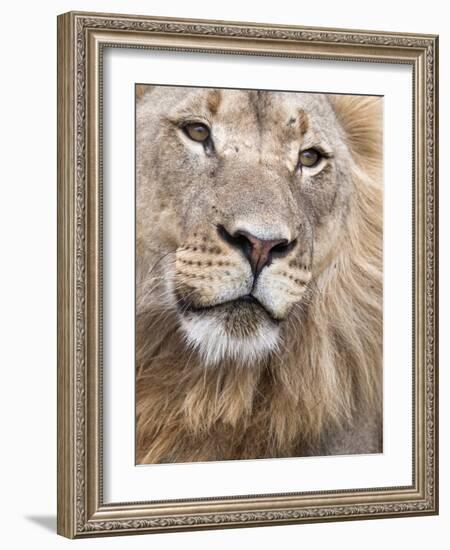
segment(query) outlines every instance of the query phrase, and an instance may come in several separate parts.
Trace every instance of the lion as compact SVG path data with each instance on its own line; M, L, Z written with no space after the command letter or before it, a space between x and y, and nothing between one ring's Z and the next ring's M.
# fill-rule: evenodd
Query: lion
M136 88L136 458L137 464L317 456L382 452L383 225L382 142L382 97L141 85Z

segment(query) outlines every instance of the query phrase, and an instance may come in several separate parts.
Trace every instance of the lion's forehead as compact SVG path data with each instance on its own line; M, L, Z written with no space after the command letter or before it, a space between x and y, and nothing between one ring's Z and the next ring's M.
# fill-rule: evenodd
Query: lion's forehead
M245 90L199 89L189 89L183 93L176 94L169 108L171 114L182 117L189 116L199 116L208 120L214 125L221 126L223 130L227 130L227 135L240 136L264 135L267 139L296 138L307 132L319 134L329 133L336 124L334 113L327 96L320 94Z

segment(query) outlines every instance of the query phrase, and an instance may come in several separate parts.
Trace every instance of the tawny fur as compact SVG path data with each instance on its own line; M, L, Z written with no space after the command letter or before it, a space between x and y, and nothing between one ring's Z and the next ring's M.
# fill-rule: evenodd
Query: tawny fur
M186 345L176 310L168 306L161 294L154 293L147 269L138 269L138 310L136 330L137 376L136 414L137 426L136 463L176 462L297 456L382 451L382 264L381 99L330 95L330 99L352 156L350 160L353 191L348 201L348 214L332 252L322 259L302 300L293 306L281 327L278 349L250 365L226 358L212 368L206 368L200 354ZM174 249L169 237L153 255L158 258L172 257ZM137 244L138 263L145 244L145 231L138 228L144 237ZM175 222L172 239L178 238Z

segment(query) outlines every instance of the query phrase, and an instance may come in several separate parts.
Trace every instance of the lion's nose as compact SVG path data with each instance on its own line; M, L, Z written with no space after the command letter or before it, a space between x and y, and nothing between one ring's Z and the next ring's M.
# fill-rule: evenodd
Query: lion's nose
M249 261L255 279L258 277L264 267L270 265L274 257L282 257L287 255L295 246L297 240L289 241L286 239L262 239L253 235L247 231L238 229L231 234L222 226L218 226L218 233L222 239L232 246L240 250Z

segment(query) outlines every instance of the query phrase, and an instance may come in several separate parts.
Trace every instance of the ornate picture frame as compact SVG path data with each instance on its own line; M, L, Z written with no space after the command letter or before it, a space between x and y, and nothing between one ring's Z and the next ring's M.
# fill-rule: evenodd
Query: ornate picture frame
M437 118L438 114L438 36L240 23L70 12L58 17L58 533L68 538L187 530L438 514L438 278L437 274L438 230ZM408 485L355 489L329 490L199 498L153 499L151 492L145 502L105 502L103 466L103 298L103 130L102 123L103 55L106 48L129 48L156 51L194 52L206 56L213 53L336 61L401 64L410 66L412 70L412 213L412 397L412 483Z

